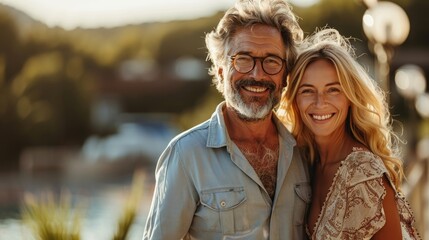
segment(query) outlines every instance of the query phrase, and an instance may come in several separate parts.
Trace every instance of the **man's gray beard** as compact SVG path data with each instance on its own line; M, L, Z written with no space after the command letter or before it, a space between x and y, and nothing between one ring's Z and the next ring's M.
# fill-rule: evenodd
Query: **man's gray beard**
M237 113L240 118L247 121L259 121L264 119L270 114L274 107L279 101L272 93L266 105L260 106L257 102L253 102L249 104L246 104L241 97L241 95L236 90L232 88L231 84L226 83L227 85L225 91L225 98L228 103Z

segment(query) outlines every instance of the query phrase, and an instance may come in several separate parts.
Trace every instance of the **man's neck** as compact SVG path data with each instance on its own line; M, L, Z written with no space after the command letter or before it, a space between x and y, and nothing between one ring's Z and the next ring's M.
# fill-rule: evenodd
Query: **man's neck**
M240 118L236 112L232 109L226 106L223 110L224 119L230 138L234 141L245 141L264 142L273 137L277 137L277 130L272 118L272 112L266 118L259 120L251 121Z

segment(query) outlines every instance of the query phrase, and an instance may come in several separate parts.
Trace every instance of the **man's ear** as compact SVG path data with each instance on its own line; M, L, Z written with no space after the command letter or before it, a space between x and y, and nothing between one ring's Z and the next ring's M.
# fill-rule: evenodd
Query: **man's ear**
M224 78L223 73L223 69L224 68L220 67L219 66L218 71L219 80L223 82Z
M217 73L219 74L219 77L223 79L223 67L222 69L221 67L217 69Z

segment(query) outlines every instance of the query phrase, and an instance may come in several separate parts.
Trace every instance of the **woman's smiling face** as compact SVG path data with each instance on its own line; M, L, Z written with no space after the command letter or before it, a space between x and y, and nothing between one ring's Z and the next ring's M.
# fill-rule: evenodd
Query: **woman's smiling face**
M310 63L304 71L304 73L299 85L296 97L296 101L300 115L305 125L312 131L316 138L329 136L338 131L345 131L345 123L348 113L350 102L344 93L341 85L339 81L336 69L333 63L327 59L319 59Z

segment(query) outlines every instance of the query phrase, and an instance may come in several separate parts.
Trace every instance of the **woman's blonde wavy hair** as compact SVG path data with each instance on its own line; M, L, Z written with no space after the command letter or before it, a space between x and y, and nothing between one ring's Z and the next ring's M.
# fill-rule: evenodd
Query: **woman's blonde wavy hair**
M282 97L278 110L278 114L280 118L289 128L296 139L298 144L303 150L305 157L310 160L311 165L318 156L312 132L306 127L300 116L295 99L303 75L308 65L318 59L327 59L331 61L336 69L340 83L346 96L351 102L350 110L348 114L346 127L348 132L355 139L364 145L373 153L377 155L382 159L395 186L399 189L404 175L403 170L402 162L399 156L399 148L398 143L399 139L392 129L390 115L384 93L356 60L354 51L347 39L341 36L337 30L333 29L322 29L308 37L301 44L297 60L288 78L288 88L283 92Z

